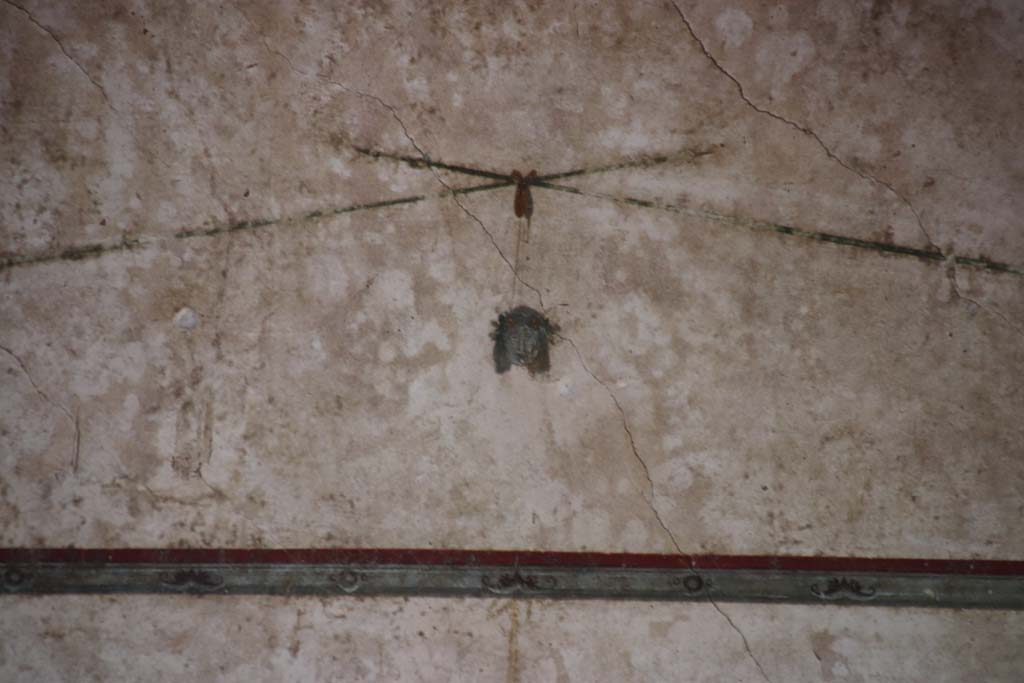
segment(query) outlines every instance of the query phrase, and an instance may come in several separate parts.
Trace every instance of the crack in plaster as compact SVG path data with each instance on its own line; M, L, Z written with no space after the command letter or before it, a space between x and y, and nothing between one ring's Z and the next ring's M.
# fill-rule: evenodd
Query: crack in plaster
M103 85L88 72L68 51L61 40L54 31L42 23L27 9L21 5L11 0L3 0L4 3L11 7L16 9L25 15L29 21L46 34L55 42L59 49L68 60L98 89L106 104L115 114L121 114L113 105Z
M852 166L835 154L816 132L806 126L799 124L776 113L758 106L747 96L742 84L736 77L723 67L719 61L712 55L695 31L691 23L674 0L668 0L681 19L690 35L704 55L716 69L733 83L741 99L753 110L785 124L814 140L827 156L845 169L864 179L884 187L901 201L913 214L918 226L929 246L943 256L942 251L934 242L925 227L919 213L905 196L890 184L870 174ZM746 652L757 668L763 678L770 683L770 679L751 648L748 639L731 618L715 601L711 600L712 604L742 640Z
M951 287L952 292L957 300L970 304L987 313L999 318L1011 329L1019 335L1024 337L1024 330L1014 323L1011 319L996 308L987 306L975 299L966 296L962 293L957 280L957 271L955 259L950 255L947 259L948 268L946 275Z
M644 168L651 167L682 158L690 162L714 152L713 148L684 148L670 154L651 155L591 168L582 168L539 176L532 182L530 186L582 196L607 200L622 204L695 216L734 226L768 231L884 253L914 257L930 261L942 261L946 257L939 249L929 250L805 229L755 219L724 215L712 211L656 202L633 197L587 192L571 186L549 182L553 180L639 167ZM383 158L406 163L415 168L427 165L459 173L503 181L492 186L477 186L471 189L496 189L514 184L510 175L467 166L395 154L363 147L354 147L357 152L373 158ZM1024 268L995 261L985 257L979 258L951 255L957 264L998 272L1024 275Z
M659 204L630 197L620 197L599 193L587 193L570 186L553 183L549 180L638 167L649 167L662 164L684 154L692 161L712 153L714 148L680 150L671 155L656 155L589 169L576 169L566 172L539 176L532 184L536 187L645 207L690 214L752 229L765 229L782 234L798 236L887 253L910 255L929 260L945 259L953 264L982 262L989 270L1019 271L1011 267L999 268L1000 264L983 259L970 259L958 257L950 251L947 255L933 242L918 212L905 196L888 183L848 165L828 148L816 133L769 111L760 109L747 98L741 84L730 74L724 70L706 49L680 10L676 7L692 36L715 66L734 82L745 102L757 111L777 119L814 138L830 158L863 178L883 186L900 199L911 212L932 250L925 250L801 229L762 221L731 217L713 212ZM375 158L384 158L405 163L417 168L427 166L438 181L450 190L449 186L440 179L434 169L439 168L459 173L513 183L511 176L464 165L434 161L420 150L419 158L360 147L353 147L358 153ZM1024 334L1005 315L990 310L1020 334ZM503 258L508 262L490 233L475 215L470 214L487 233ZM958 298L962 298L956 285L954 271L951 281ZM516 269L509 264L518 280L524 284ZM984 309L980 302L964 299ZM631 433L630 442L636 452ZM621 413L622 409L612 394Z
M727 622L731 627L740 637L744 646L746 653L753 662L761 675L767 683L772 683L770 679L757 657L753 653L748 640L742 630L737 626L733 620L713 599L708 599L715 609Z
M207 481L202 473L202 463L200 463L195 473L197 477L206 487L210 489L213 494L215 499L224 501L229 499L228 495L222 490L214 486Z
M307 79L312 79L335 86L344 92L372 101L387 110L400 127L403 135L418 154L438 183L447 191L445 195L451 198L458 207L479 226L517 281L535 293L542 310L544 307L543 298L540 290L522 279L517 269L505 254L496 241L493 234L479 218L464 205L458 197L456 191L436 172L429 155L417 142L400 116L396 107L375 94L363 91L338 81L315 74L310 74L296 67L293 61L282 51L272 48L256 26L243 11L238 9L255 33L260 36L263 45L268 51L281 57L293 72Z
M657 210L692 216L735 227L740 227L756 231L765 231L881 253L899 256L907 256L937 262L947 260L941 252L811 230L755 219L727 215L708 210L652 201L629 196L620 196L584 191L571 186L539 180L533 186L581 196L606 200L625 205ZM957 264L997 273L1006 273L1019 276L1024 275L1024 268L992 260L986 257L969 257L949 254L948 258L953 259Z
M573 349L585 372L602 387L611 399L620 416L623 429L635 460L639 463L648 484L649 493L645 493L641 487L639 487L640 494L651 511L656 520L669 539L678 554L685 555L671 530L664 521L656 505L656 491L649 467L639 451L625 411L617 397L608 384L597 376L588 366L576 343L571 338L556 332L556 337L567 342Z
M919 228L929 245L940 254L942 251L931 238L923 223L920 215L905 195L889 183L868 172L853 166L834 153L831 149L815 131L808 127L755 104L747 95L742 83L715 58L695 31L691 23L674 0L668 0L684 24L688 32L703 54L719 72L732 82L744 103L755 112L769 117L784 124L813 139L825 154L829 158L847 170L863 179L883 187L900 200L913 214Z
M156 156L146 147L140 141L133 125L129 123L123 113L114 105L105 88L66 48L63 42L55 32L36 18L28 9L12 0L1 0L7 5L21 12L30 22L54 41L60 51L99 92L107 107L115 116L118 121L130 135L137 148L151 161L156 161L165 168L170 169L170 165L162 159Z
M76 406L74 414L65 406L55 401L36 383L23 360L12 350L6 346L0 344L0 349L7 353L16 362L35 391L45 402L54 407L64 414L71 423L74 429L73 455L70 463L72 471L77 473L79 467L81 440L80 409Z
M890 183L869 172L854 166L837 155L814 130L754 103L747 95L742 83L720 63L697 34L692 25L675 0L669 0L691 37L697 44L702 53L715 69L732 82L740 97L747 106L756 112L776 120L813 139L829 158L847 170L863 179L883 187L900 201L911 213L926 242L934 253L948 262L952 271L948 276L957 299L973 304L999 317L1018 334L1024 335L1024 332L999 311L990 311L979 302L963 297L956 282L956 266L962 262L951 245L948 250L943 250L932 238L924 223L921 214L915 207L907 196Z
M634 457L641 467L649 485L649 495L639 488L640 494L677 553L682 557L689 560L689 568L694 575L699 577L693 558L683 551L674 534L665 522L656 505L656 489L649 467L639 451L625 411L617 397L608 384L597 376L588 366L575 342L571 338L556 333L557 338L564 340L570 344L583 368L592 379L604 388L619 413L624 431ZM741 638L745 651L765 681L772 683L760 662L753 652L746 636L727 613L720 607L712 595L713 587L709 584L707 600Z
M465 207L446 183L439 177L435 171L431 171L440 182L451 191L451 197L460 208L477 223L487 236L501 258L512 272L514 279L536 294L540 308L544 311L545 305L540 290L524 280L520 275L516 266L508 258L497 243L493 235L479 218Z
M472 212L459 200L455 189L442 179L435 169L440 168L503 181L494 187L504 187L512 184L511 178L505 175L472 169L468 167L451 165L433 161L416 143L409 134L395 112L393 107L373 96L369 96L379 101L392 112L393 116L398 119L407 138L420 154L420 158L391 154L356 146L352 148L360 154L374 158L385 158L404 162L417 167L427 167L436 180L447 189L448 194L464 213L474 220L486 235L501 258L512 272L514 280L534 292L537 297L540 309L546 309L540 290L528 283L519 274L517 266L511 262L498 244L493 234L485 225L480 218ZM516 289L513 285L513 298Z
M388 158L418 166L427 165L467 174L496 179L493 183L455 188L427 195L414 195L379 201L313 210L299 216L243 220L201 229L184 228L168 236L140 236L68 247L59 250L26 255L15 255L0 259L0 271L10 268L59 261L74 261L97 257L109 252L129 251L156 245L171 239L187 239L213 236L319 219L326 217L416 203L430 199L506 188L513 184L507 175L443 162L390 154L364 148L355 148L357 152L375 158ZM935 262L951 259L958 265L993 272L1024 276L1024 267L996 261L986 257L972 257L950 254L945 256L940 252L804 229L765 221L631 197L588 192L570 186L549 182L551 180L661 163L672 157L652 156L591 168L578 169L541 176L532 183L534 187L616 202L625 205L689 215L731 226L792 236L898 256L907 256Z
M536 294L541 309L545 308L542 295L539 289L528 283L521 277L516 266L512 263L498 244L493 234L486 226L481 219L472 212L461 202L455 190L438 173L429 155L422 149L409 132L405 124L399 116L396 108L375 95L363 92L331 80L326 80L344 90L375 101L390 112L401 128L404 136L418 153L423 163L428 169L438 183L443 186L454 203L480 227L502 260L511 271L515 280Z

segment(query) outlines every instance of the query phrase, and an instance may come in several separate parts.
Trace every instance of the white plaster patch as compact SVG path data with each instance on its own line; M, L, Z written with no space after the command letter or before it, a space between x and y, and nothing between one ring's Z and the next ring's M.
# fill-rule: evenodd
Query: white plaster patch
M761 40L756 57L759 72L771 82L773 96L782 98L782 88L788 84L794 76L810 64L816 53L815 45L809 35L803 31L794 33L772 34Z
M382 342L378 347L378 360L383 364L391 363L397 355L397 351L391 342Z
M533 480L520 499L519 504L525 515L537 514L541 524L548 526L556 526L565 520L560 518L570 517L574 509L569 505L562 504L569 500L570 494L569 488L561 481L548 479L541 481ZM559 513L553 512L553 503L558 507Z
M405 81L405 88L419 101L428 101L431 99L429 83L425 78L421 77L410 79Z
M328 360L328 356L324 349L320 336L307 331L303 334L314 334L308 345L309 351L307 360L320 365L325 364Z
M446 245L443 246L439 245L433 252L430 260L428 266L429 275L438 282L449 284L455 281L455 264L450 255L450 248Z
M640 153L646 152L655 147L653 136L647 131L636 127L627 129L616 126L602 131L598 138L601 145L623 154Z
M617 119L622 117L625 113L629 105L629 100L625 93L615 88L608 86L601 86L601 108L609 117Z
M422 178L419 172L413 169L402 166L396 167L386 164L380 166L376 171L376 176L381 183L386 185L391 192L398 194L404 194L412 188L416 188Z
M662 448L664 452L669 453L682 447L684 443L682 436L677 433L670 433L662 437Z
M94 142L99 136L100 129L96 120L85 118L69 120L68 124L77 134L87 141Z
M399 270L387 270L377 275L368 297L373 307L378 307L390 310L414 309L415 297L412 287L412 277L408 272Z
M439 397L445 394L447 388L442 368L434 366L414 379L408 386L408 415L423 415L437 410Z
M719 14L715 19L714 24L719 34L725 42L727 47L734 48L741 46L749 39L752 33L753 22L749 16L741 10L736 8L730 8Z
M651 472L651 477L655 484L655 501L659 509L664 512L674 511L678 506L677 502L684 496L686 492L693 484L693 472L685 456L677 455L665 462L653 468Z
M634 519L628 522L625 526L622 544L623 549L627 552L638 552L649 551L650 547L650 532L646 524L640 520Z
M645 297L633 294L624 303L621 310L627 314L631 314L636 322L636 335L629 341L632 346L647 350L666 346L672 341L672 335L664 331L664 322L661 313L653 307Z
M142 342L130 342L118 347L105 346L100 343L93 343L82 353L81 372L71 383L70 390L80 397L101 396L113 384L120 382L134 383L141 380L146 370L154 360L155 354Z
M603 510L587 510L586 514L574 514L570 522L570 533L573 543L592 548L601 546L611 535L611 521L610 514ZM580 512L582 507L574 497L573 502L573 512Z
M307 291L314 292L320 297L335 301L342 301L348 293L349 279L344 267L338 258L324 254L316 254L307 257Z
M191 330L197 327L199 320L195 311L191 308L186 306L178 310L173 319L174 324L180 329Z
M331 172L345 178L351 177L352 171L350 167L337 158L332 158L327 161L327 165Z
M165 409L159 414L158 425L154 441L159 458L162 463L162 470L170 471L170 457L175 453L177 436L177 411L172 409Z
M448 351L451 347L449 337L437 321L431 320L410 330L404 338L403 351L407 357L413 357L419 354L426 345L432 343L442 351Z

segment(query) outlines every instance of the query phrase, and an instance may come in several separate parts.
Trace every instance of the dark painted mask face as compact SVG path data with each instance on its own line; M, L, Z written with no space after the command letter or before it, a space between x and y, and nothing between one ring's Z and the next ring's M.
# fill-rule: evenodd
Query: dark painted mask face
M496 372L503 373L509 370L512 365L526 366L530 374L545 373L550 369L549 347L558 328L537 311L526 306L519 306L500 315L497 321L493 323L495 328L491 335L495 343L493 354Z

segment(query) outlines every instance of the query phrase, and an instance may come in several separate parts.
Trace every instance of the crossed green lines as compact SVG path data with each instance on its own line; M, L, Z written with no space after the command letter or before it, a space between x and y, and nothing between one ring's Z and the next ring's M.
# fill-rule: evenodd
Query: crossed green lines
M643 156L612 164L539 175L530 184L536 188L611 201L619 204L695 217L730 226L800 238L889 255L914 258L937 263L947 262L990 272L1024 276L1024 267L997 261L981 256L944 255L937 250L907 246L814 230L633 197L591 193L556 181L625 169L655 167L673 161L692 161L712 151L687 149L676 153ZM170 235L171 239L192 239L260 229L295 220L315 220L327 217L417 203L426 200L513 187L515 183L508 174L416 156L402 155L364 147L355 147L356 152L369 158L397 162L416 168L431 168L491 181L479 185L447 189L435 193L419 194L379 201L315 210L294 218L256 219L239 221L206 228L181 230ZM31 255L14 255L0 258L0 271L14 267L57 261L74 261L97 257L107 253L142 249L169 238L165 236L129 238L70 247L57 251Z

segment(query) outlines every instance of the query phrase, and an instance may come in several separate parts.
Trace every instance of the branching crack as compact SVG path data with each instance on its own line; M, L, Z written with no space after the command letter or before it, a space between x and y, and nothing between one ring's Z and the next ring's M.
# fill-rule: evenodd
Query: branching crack
M947 260L947 268L946 275L951 287L952 292L958 301L962 301L974 306L979 309L997 317L1002 320L1005 324L1017 334L1024 337L1024 330L1017 325L1007 316L1000 311L991 307L986 306L979 301L964 295L959 286L957 278L956 260L950 256Z
M826 155L845 169L863 179L882 187L898 199L910 212L927 244L933 252L950 262L952 271L950 280L957 298L974 304L981 308L985 308L980 303L962 297L955 281L956 264L967 260L956 256L953 249L943 250L933 239L924 222L920 213L907 196L890 183L865 170L859 168L847 162L835 153L813 129L759 106L748 97L742 83L720 63L697 34L688 18L674 0L669 0L691 37L709 62L734 85L740 97L746 105L758 113L767 116L792 128L813 139ZM1003 314L992 311L1020 335L1024 333Z
M900 200L912 213L920 230L930 247L942 254L942 251L932 239L924 225L919 213L906 196L889 183L868 172L853 166L837 155L833 151L814 130L808 127L755 104L747 95L742 83L715 58L695 31L691 23L675 1L669 0L674 9L684 24L689 34L706 58L710 61L714 68L732 82L744 103L758 113L767 116L792 128L813 139L826 155L845 169L861 178L884 188Z
M560 179L628 168L652 166L681 155L694 159L701 155L699 150L684 150L674 155L647 156L595 167L575 169L541 176L532 181L532 187L606 200L623 205L693 216L729 226L774 233L890 255L918 258L928 262L953 261L955 265L993 272L1024 276L1024 267L994 260L983 256L973 257L950 254L946 256L935 250L912 247L795 227L747 217L727 215L708 210L632 197L585 191L551 181ZM300 216L242 220L199 229L184 228L169 237L175 239L189 239L256 230L297 221L312 221L329 216L380 209L421 202L434 197L440 198L506 188L514 184L508 175L419 157L397 155L362 147L353 147L358 153L374 158L390 159L418 167L429 166L468 175L490 179L494 182L452 189L446 185L444 190L435 194L412 195L339 207L329 207L310 211ZM0 258L0 270L61 260L71 261L97 257L109 252L129 251L152 246L170 238L143 235L136 237L67 247L60 250Z
M64 414L74 428L74 436L71 466L72 471L77 473L80 459L81 436L80 413L78 406L73 413L65 406L53 400L34 380L26 365L18 355L8 347L0 345L0 349L13 358L35 391L44 401Z
M430 157L414 138L400 115L396 107L375 94L363 91L338 81L316 74L310 74L296 67L291 59L281 51L271 47L268 42L249 17L240 8L239 11L260 38L266 50L282 58L293 72L303 77L320 81L338 88L344 92L372 101L388 111L401 129L403 135L422 160L424 164L458 207L479 226L518 282L535 293L542 310L544 307L543 298L540 290L523 280L516 267L505 254L498 244L493 234L478 217L467 208L458 197L458 191L452 187L439 175Z
M581 168L539 176L531 182L532 187L612 201L624 205L690 215L733 226L765 231L895 255L910 256L928 261L939 262L952 258L955 264L997 272L1024 275L1024 269L1010 264L994 261L985 257L969 257L943 253L933 243L926 249L895 244L885 241L876 241L779 224L753 218L726 215L705 209L700 209L638 198L581 190L573 186L552 182L556 180L639 167L644 168L651 167L675 160L692 162L711 153L722 144L704 148L685 148L669 154L647 155L600 166ZM429 166L471 176L496 180L492 184L456 189L457 194L502 188L513 184L511 177L505 174L453 163L391 153L379 150L355 146L357 153L377 159L381 158L405 163L415 168Z
M322 79L343 90L374 101L389 111L394 120L399 124L404 136L420 157L425 165L438 183L447 191L449 196L460 209L479 226L490 242L493 247L512 273L515 280L533 292L537 297L540 307L544 309L543 297L539 289L522 279L517 269L498 244L493 234L486 226L481 219L468 209L459 198L456 190L441 177L430 157L416 141L399 115L397 108L375 95L357 90L346 85L329 79Z
M519 273L517 268L509 259L497 243L492 233L478 217L467 209L458 198L454 190L443 181L432 168L432 172L435 176L451 193L451 197L464 213L474 220L484 232L499 255L511 271L515 280L531 291L537 296L538 302L543 311L545 307L542 294L539 289L524 280Z

